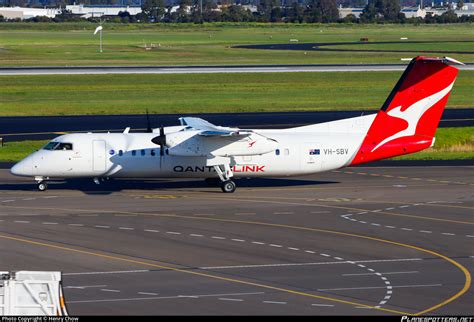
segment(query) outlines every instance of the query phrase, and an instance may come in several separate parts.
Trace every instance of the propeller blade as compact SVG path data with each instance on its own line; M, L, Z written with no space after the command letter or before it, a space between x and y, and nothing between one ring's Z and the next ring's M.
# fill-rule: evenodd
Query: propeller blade
M159 145L160 147L160 156L163 156L164 154L164 150L166 147L166 137L163 126L161 126L159 130L159 136L154 137L151 141L155 144Z
M162 125L160 128L160 136L161 140L160 151L160 156L164 156L164 149L166 145L166 136L164 132L164 128Z

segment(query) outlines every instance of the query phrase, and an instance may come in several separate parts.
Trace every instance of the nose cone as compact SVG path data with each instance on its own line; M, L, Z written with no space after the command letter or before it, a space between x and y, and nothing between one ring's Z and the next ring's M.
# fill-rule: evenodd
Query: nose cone
M14 165L10 170L11 174L18 176L31 176L32 174L32 163L31 158L27 158L23 160Z

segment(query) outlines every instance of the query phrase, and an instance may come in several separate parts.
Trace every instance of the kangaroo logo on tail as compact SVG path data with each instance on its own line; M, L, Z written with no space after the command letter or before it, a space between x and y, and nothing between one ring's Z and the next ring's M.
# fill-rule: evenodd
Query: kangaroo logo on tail
M371 152L373 152L386 143L401 137L409 136L413 136L416 132L417 125L420 119L424 114L428 110L437 103L448 94L451 90L455 82L452 82L449 86L442 90L413 104L404 111L401 111L402 106L398 106L390 110L387 114L390 116L405 120L408 124L407 128L394 134L380 142Z

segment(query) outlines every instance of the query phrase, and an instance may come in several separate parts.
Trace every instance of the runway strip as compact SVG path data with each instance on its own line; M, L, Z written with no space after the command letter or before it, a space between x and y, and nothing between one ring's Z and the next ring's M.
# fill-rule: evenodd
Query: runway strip
M83 75L90 74L94 75L105 74L197 74L220 73L273 73L296 72L367 72L390 71L402 71L406 68L406 64L329 64L327 65L265 65L233 66L100 66L78 67L62 67L58 66L50 67L22 67L0 68L0 76L31 75ZM459 66L459 70L474 70L474 65Z

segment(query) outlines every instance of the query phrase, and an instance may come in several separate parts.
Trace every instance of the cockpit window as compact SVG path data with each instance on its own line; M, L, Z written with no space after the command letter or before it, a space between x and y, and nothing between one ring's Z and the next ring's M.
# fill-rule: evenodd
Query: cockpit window
M73 150L73 146L72 143L54 142L50 142L45 146L42 148L45 150Z

